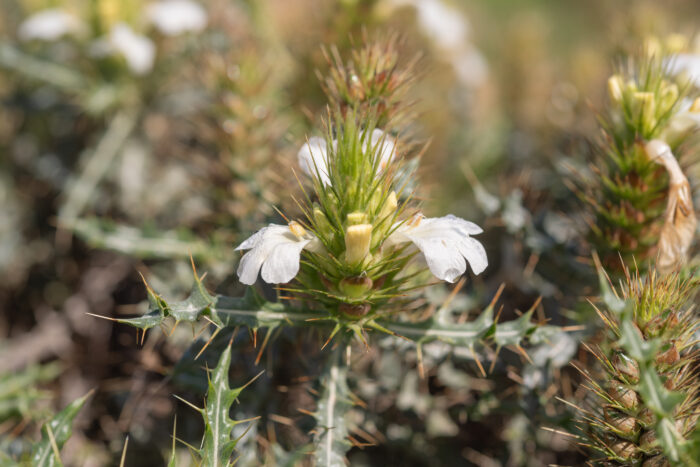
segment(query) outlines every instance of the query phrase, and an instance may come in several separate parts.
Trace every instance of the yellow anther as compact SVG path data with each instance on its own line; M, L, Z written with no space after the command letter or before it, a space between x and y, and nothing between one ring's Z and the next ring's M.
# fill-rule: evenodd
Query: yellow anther
M305 236L306 235L306 231L302 225L296 221L291 221L289 224L289 228L290 230L296 237L301 238Z

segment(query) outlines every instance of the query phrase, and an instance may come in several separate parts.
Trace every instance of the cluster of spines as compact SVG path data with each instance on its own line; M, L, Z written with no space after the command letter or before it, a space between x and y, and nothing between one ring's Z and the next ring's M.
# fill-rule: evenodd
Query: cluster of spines
M590 241L601 256L606 267L611 270L619 270L621 264L631 264L634 259L640 262L640 267L645 268L646 260L653 258L663 222L668 177L664 168L651 160L645 149L646 142L667 135L670 120L678 113L682 101L689 93L688 85L678 85L670 75L667 61L654 55L648 55L636 61L631 61L609 80L610 105L607 112L599 117L602 135L596 146L597 158L591 165L593 176L587 178L579 193L590 209ZM678 146L689 134L668 141L675 155Z
M585 434L584 445L602 454L602 458L592 460L605 465L639 465L648 467L679 464L681 457L674 459L668 456L671 441L663 439L659 434L660 415L657 406L665 404L664 400L673 401L667 415L670 429L681 441L689 439L696 429L700 405L698 366L700 362L695 334L700 323L693 308L688 302L697 286L696 280L681 279L678 274L660 276L653 270L643 278L637 272L632 277L625 268L626 283L620 296L609 296L607 302L626 303L631 313L626 314L617 309L596 306L596 310L607 327L608 335L603 344L589 348L604 370L604 376L596 378L585 372L590 408L579 408L583 414L580 427ZM630 340L635 341L642 350L652 352L648 358L642 359L630 352ZM624 335L626 327L639 338L632 339ZM615 293L608 288L607 293Z

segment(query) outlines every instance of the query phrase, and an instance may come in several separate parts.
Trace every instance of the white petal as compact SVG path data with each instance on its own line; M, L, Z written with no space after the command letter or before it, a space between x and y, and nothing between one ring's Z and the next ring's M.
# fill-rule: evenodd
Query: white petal
M423 31L440 47L448 51L460 48L467 42L470 28L469 24L465 17L457 10L438 0L418 0L414 4L417 11L418 21Z
M240 262L237 270L237 274L241 283L248 285L252 285L256 282L258 274L266 257L263 251L257 249L253 249L243 255Z
M254 284L257 279L258 273L262 270L262 279L269 283L280 283L289 282L298 273L300 260L300 253L307 246L318 239L308 233L301 238L292 233L288 226L271 224L253 235L236 248L236 250L251 249L241 258L237 273L241 282L248 285Z
M112 47L118 52L123 55L131 71L137 74L144 74L148 72L152 69L155 58L155 47L152 41L146 37L135 33L126 23L119 23L114 26L111 32L109 40Z
M481 243L469 236L483 231L475 223L450 215L439 218L423 218L416 224L415 220L405 223L396 229L385 242L385 246L389 247L410 241L422 252L430 270L437 278L448 281L453 283L465 270L468 262L475 274L479 274L486 269L488 262L485 250Z
M382 130L374 129L371 135L370 140L371 147L379 156L380 163L379 166L383 169L392 161L396 153L396 146L394 138L383 132Z
M418 237L414 239L414 243L424 255L427 264L433 275L439 279L453 282L466 271L466 262L462 255L457 252L454 245L450 245L442 238Z
M309 240L304 241L298 241L291 243L278 244L273 248L265 262L263 263L261 276L266 283L285 283L291 281L298 273L300 266L300 253L309 242Z
M488 261L485 249L481 243L475 239L471 238L466 238L459 244L459 251L466 259L474 273L477 275L483 272L488 265Z
M302 146L297 155L300 167L308 176L316 177L317 173L320 175L321 181L324 185L330 184L328 172L328 157L325 139L318 137L312 137Z
M21 40L35 40L53 41L67 34L78 31L81 27L80 21L72 15L59 9L46 9L33 14L20 25L18 31L18 35Z
M479 226L474 223L455 216L451 214L434 220L444 222L454 228L469 235L476 235L481 233L484 231Z
M700 54L677 54L669 59L668 64L670 74L677 74L686 73L691 82L697 87L700 87Z
M152 4L147 7L147 16L150 22L160 31L165 35L172 36L187 32L198 32L203 30L207 24L207 14L203 7L197 3L187 0L163 0Z

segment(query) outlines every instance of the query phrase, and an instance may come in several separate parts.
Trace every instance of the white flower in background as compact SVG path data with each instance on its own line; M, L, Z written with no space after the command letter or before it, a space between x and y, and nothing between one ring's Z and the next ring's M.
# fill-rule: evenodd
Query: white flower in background
M122 55L125 59L130 70L134 73L140 75L145 74L152 70L156 54L155 46L150 39L134 32L131 27L124 23L118 23L111 30L108 41L110 49Z
M697 87L700 87L700 54L694 54L684 53L682 54L676 54L668 60L669 73L677 75L680 74L686 75L689 80Z
M248 285L254 285L259 272L265 282L274 284L290 282L297 274L300 267L300 252L305 249L318 252L323 251L320 241L314 236L306 231L299 223L292 221L288 226L272 224L260 230L238 246L235 250L251 250L244 254L237 269L237 273L241 282Z
M45 9L34 14L21 23L18 29L18 35L21 40L35 40L54 41L68 34L79 32L82 27L81 22L74 16L60 9Z
M330 179L328 173L328 157L326 143L324 139L319 137L312 137L302 146L297 155L301 169L307 174L311 176L316 176L317 170L323 184L326 185L330 184ZM368 149L379 155L379 166L383 171L396 155L396 146L394 138L385 134L382 130L376 129L372 131L368 145ZM334 150L337 146L337 141L333 139L332 146Z
M686 98L681 101L677 114L675 114L670 122L670 126L674 131L681 132L686 131L694 127L700 126L700 99L693 101L690 99Z
M438 218L424 218L420 213L400 226L389 236L384 246L393 246L408 242L412 242L422 253L430 270L435 277L452 283L466 271L468 262L475 274L479 274L486 269L488 262L485 250L481 243L469 236L484 232L481 228L473 223L452 215Z
M488 65L482 54L474 46L469 39L471 27L468 20L459 9L453 7L440 0L390 0L390 4L397 7L410 6L415 9L418 25L424 34L431 40L452 66L460 83L467 87L476 87L483 83L488 77Z
M312 137L302 146L297 155L301 169L307 174L311 176L319 175L322 183L326 185L330 184L327 165L328 155L327 157L326 142L322 137Z
M207 26L207 15L205 10L200 4L187 0L164 0L153 3L147 6L146 12L148 20L162 33L169 36L173 36L188 32L200 32Z

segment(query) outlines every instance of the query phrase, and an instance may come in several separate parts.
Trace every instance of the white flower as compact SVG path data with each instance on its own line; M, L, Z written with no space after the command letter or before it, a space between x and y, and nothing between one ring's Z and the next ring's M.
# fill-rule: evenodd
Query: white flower
M482 229L473 223L451 215L438 218L423 218L422 214L418 214L410 220L399 226L389 237L385 242L385 246L392 246L411 241L423 254L430 270L435 277L452 283L466 271L468 262L475 274L479 274L484 271L488 264L486 253L482 244L469 236L481 233Z
M303 249L319 252L323 250L319 240L311 234L306 232L304 228L293 220L288 226L272 224L260 230L238 246L235 250L251 250L242 256L237 272L240 281L245 284L250 285L254 284L260 271L264 281L268 283L286 283L293 279L298 273L300 266L300 254Z
M187 0L163 0L154 3L148 6L146 11L149 21L162 33L169 36L173 36L188 32L200 32L207 26L207 14L203 7L197 3Z
M330 184L327 165L328 159L325 139L318 137L312 137L302 146L297 155L301 169L307 174L311 176L319 175L322 183L326 185Z
M302 146L297 155L300 166L303 171L310 176L315 177L318 171L321 181L325 185L330 184L328 168L328 155L325 139L318 137L312 137ZM371 132L367 150L379 156L379 168L383 170L393 159L396 155L396 146L394 138L385 134L382 130L376 129ZM337 146L337 140L332 140L332 147L334 151Z
M32 15L28 18L19 26L18 35L21 40L35 40L54 41L67 34L77 32L81 29L82 25L78 19L72 15L59 9L47 9L38 12Z
M148 73L152 69L155 58L155 47L152 41L148 38L134 32L131 27L124 23L117 23L110 32L109 41L110 48L123 56L132 72L140 75Z
M689 54L677 54L670 58L667 63L669 68L669 72L673 74L686 74L688 79L697 87L700 87L700 54Z

